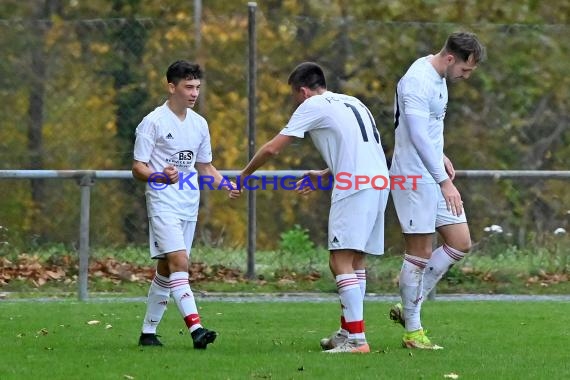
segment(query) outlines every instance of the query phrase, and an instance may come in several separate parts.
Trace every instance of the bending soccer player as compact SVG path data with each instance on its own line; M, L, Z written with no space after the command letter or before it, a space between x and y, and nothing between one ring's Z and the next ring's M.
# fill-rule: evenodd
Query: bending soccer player
M370 178L381 176L388 178L387 163L373 117L367 107L355 97L327 91L325 76L321 67L315 63L305 62L297 66L289 76L288 83L291 87L293 101L297 107L285 128L271 140L261 147L241 173L242 179L259 169L268 159L277 155L295 140L309 134L315 146L328 166L326 170L309 172L306 179L314 184L322 176L336 175L342 173ZM321 346L328 353L365 353L370 351L365 334L363 311L363 302L366 282L365 267L365 254L382 255L384 250L384 214L389 192L388 188L380 190L373 188L370 182L341 189L335 185L333 190L328 225L328 246L330 253L329 264L337 285L341 306L341 328L330 338L322 339ZM302 189L298 192L305 193L309 185Z

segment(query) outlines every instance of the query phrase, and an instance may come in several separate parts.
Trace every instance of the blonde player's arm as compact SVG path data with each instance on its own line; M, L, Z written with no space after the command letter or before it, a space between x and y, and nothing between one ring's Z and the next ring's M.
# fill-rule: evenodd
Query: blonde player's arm
M450 179L453 181L455 177L455 170L453 165L450 159L444 154L444 163L445 169Z
M460 194L454 185L443 164L443 160L438 159L437 154L427 135L426 123L426 119L415 115L405 115L409 126L410 135L410 139L424 165L433 177L435 181L439 184L448 209L454 215L461 215L463 211L463 205Z

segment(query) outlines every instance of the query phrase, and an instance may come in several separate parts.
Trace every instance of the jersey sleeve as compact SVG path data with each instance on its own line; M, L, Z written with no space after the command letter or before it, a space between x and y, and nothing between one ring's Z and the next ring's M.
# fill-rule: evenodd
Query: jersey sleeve
M401 90L400 88L403 104L403 108L406 115L415 115L421 117L429 118L430 113L429 102L429 94L425 91L427 91L425 84L418 78L414 77L410 77L402 79Z
M155 137L156 131L155 125L148 118L144 118L141 122L136 129L135 135L136 135L134 147L134 160L146 163L150 161L151 154L155 146L156 141Z
M212 157L211 140L208 125L204 119L202 125L203 131L202 140L199 147L196 158L197 163L212 163Z
M293 137L304 138L305 133L319 127L319 122L322 118L322 113L318 104L310 99L307 99L297 108L291 117L287 125L281 130L280 134Z
M429 138L427 131L427 124L429 123L429 119L425 117L421 117L413 114L411 115L406 113L405 117L409 128L410 139L416 150L421 160L428 171L437 183L440 183L449 178L444 166L443 160L439 159L434 147Z

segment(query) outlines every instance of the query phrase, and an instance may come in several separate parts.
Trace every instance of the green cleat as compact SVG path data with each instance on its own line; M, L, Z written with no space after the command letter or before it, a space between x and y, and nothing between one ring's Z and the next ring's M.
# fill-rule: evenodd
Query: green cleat
M433 344L425 334L423 328L415 331L405 333L403 338L402 345L405 348L423 349L432 350L438 350L443 349L443 347Z

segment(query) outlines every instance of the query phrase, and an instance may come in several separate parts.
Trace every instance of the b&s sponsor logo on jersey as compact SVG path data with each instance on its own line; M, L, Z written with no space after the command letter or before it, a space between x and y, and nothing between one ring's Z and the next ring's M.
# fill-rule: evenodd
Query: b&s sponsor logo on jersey
M192 168L192 162L194 157L194 153L190 150L183 150L178 152L177 152L172 155L166 159L167 164L173 165L179 169Z

